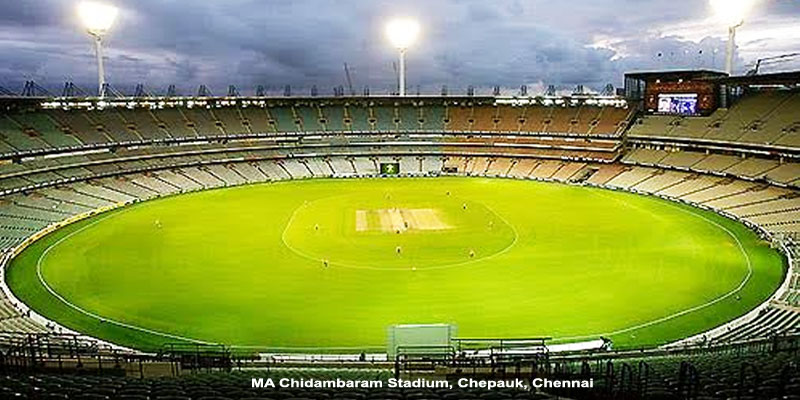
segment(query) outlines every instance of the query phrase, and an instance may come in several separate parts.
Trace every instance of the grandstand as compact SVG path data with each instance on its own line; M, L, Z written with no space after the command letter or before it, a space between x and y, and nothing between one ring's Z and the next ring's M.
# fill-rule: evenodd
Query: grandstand
M522 179L601 187L660 197L708 209L746 224L784 249L793 261L800 236L800 97L796 79L793 86L764 89L736 79L741 95L730 97L731 107L715 109L706 115L679 116L648 112L640 97L511 98L470 96L283 98L266 97L129 99L106 99L101 106L96 99L0 97L0 244L4 265L44 232L104 210L150 199L215 188L286 180L380 176L382 163L398 163L402 176L474 176ZM768 301L734 322L670 346L694 346L682 353L624 354L579 354L551 359L546 367L528 359L517 364L515 375L526 368L529 375L568 375L573 367L587 374L586 366L606 378L602 385L608 398L633 391L630 365L645 359L652 376L643 384L638 370L636 392L672 398L690 389L709 398L783 398L799 388L797 335L800 324L800 269L792 262L782 285ZM63 377L31 378L19 375L1 377L3 395L57 393L72 397L88 386L98 387L96 398L146 398L156 396L238 398L264 395L241 389L250 375L241 372L228 376L195 376L171 380L112 377ZM0 300L0 330L17 339L0 340L0 350L20 352L19 337L31 338L64 333L65 329L38 315L5 291ZM510 374L515 367L508 363L486 368L481 361L448 360L449 374ZM350 393L350 398L474 398L475 392L454 393L388 391L373 393ZM392 363L383 363L377 372L364 369L336 373L387 379ZM745 365L758 365L758 385L744 387ZM762 357L772 340L782 340L775 357ZM276 370L269 374L303 377L317 372ZM0 359L10 372L26 371L31 365L15 365L7 359ZM701 375L718 359L725 365L716 372ZM512 398L549 398L546 394L529 393ZM727 351L702 353L706 346ZM311 397L328 398L332 393L315 393ZM747 342L747 352L733 353ZM497 398L513 396L498 391ZM713 84L734 84L724 79Z

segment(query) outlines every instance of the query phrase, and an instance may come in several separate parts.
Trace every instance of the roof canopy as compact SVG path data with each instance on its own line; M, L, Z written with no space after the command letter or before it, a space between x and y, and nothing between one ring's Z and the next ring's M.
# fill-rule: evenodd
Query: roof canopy
M729 76L726 73L708 70L674 70L670 71L657 71L639 72L625 73L625 79L633 79L649 81L658 80L668 81L691 80L712 79L725 77Z
M729 77L721 77L716 80L720 83L735 86L766 85L796 85L800 84L800 71L795 71L793 72L786 72L758 75L735 76Z

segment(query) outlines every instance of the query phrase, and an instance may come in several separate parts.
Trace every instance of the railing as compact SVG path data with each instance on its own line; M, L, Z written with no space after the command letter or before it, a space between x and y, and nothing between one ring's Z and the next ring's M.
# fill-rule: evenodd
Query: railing
M611 352L568 356L563 358L553 358L537 372L541 376L560 379L593 379L596 385L591 391L563 389L550 392L572 398L646 399L655 394L649 384L655 375L653 365L661 361L669 362L671 366L662 369L659 374L661 379L668 379L675 383L670 398L695 399L700 395L700 377L709 375L714 367L706 365L702 369L698 360L725 360L737 368L738 372L729 372L728 390L736 392L734 398L743 398L766 382L771 382L774 392L769 398L779 398L788 392L790 372L797 373L798 369L797 361L800 354L800 335L757 340L710 347L698 346L676 350L657 349L638 352ZM777 361L780 365L779 377L765 375L763 366Z
M83 144L78 146L39 148L0 154L0 159L11 159L15 158L24 159L49 155L58 155L62 156L79 155L88 152L102 152L121 147L166 146L174 146L231 142L263 140L297 141L310 137L328 137L332 138L395 135L419 136L420 137L439 136L443 138L481 136L500 138L508 137L533 139L542 137L551 138L589 138L595 142L618 142L621 138L621 134L584 134L564 132L527 132L505 131L470 131L435 129L392 129L388 130L310 130L306 131L290 130L283 131L234 134L214 134L199 136L173 137L167 138L152 138L120 142L92 143Z
M229 347L218 345L203 345L178 343L165 345L158 354L145 354L109 346L101 342L78 335L68 334L39 334L8 332L0 332L0 373L34 373L38 372L106 374L136 376L176 376L184 373L220 371L224 372L231 371L236 364L246 364L254 359L240 358L234 361Z
M215 371L232 371L234 364L234 360L230 347L223 345L210 345L191 343L170 343L163 345L157 356L162 359L167 359L172 363L177 364L182 370L210 372ZM245 358L239 360L239 362L249 360Z
M70 334L52 334L12 332L0 332L0 371L11 372L22 372L53 371L58 372L92 370L99 374L109 373L114 374L122 374L121 364L134 359L152 359L146 356L125 351L106 345L101 342L78 335Z
M636 351L595 351L553 355L542 354L539 358L523 359L508 359L488 357L459 358L457 354L450 358L422 358L419 354L396 366L395 375L409 378L432 375L453 380L463 378L489 379L493 380L522 379L532 383L536 380L591 382L592 388L579 387L547 388L548 393L576 399L646 399L667 393L665 398L698 399L704 389L701 378L709 376L716 364L707 361L727 360L729 367L727 374L727 390L732 392L731 398L742 398L761 389L763 385L769 385L772 398L776 398L789 393L790 378L800 371L800 336L796 335L713 346L695 346L678 349L655 349ZM665 381L673 382L668 389L651 384ZM777 365L779 372L768 374Z

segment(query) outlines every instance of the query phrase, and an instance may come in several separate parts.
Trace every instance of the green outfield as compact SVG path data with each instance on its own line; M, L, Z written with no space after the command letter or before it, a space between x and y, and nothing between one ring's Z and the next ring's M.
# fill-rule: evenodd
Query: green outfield
M461 337L511 338L549 336L563 341L611 337L618 347L652 345L678 339L717 326L748 311L769 297L783 279L783 258L742 225L709 212L650 197L592 188L513 179L443 178L297 181L247 186L193 193L138 204L70 225L36 242L11 262L6 281L18 297L40 313L68 327L124 345L145 349L185 339L224 344L305 351L380 350L385 346L387 326L401 323L454 323Z

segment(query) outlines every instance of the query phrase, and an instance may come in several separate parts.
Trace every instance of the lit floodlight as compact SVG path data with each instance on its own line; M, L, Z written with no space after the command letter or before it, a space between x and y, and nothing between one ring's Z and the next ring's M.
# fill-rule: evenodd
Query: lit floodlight
M98 71L98 94L100 98L104 97L106 81L105 83L104 64L102 46L102 37L109 31L117 16L118 12L117 8L111 5L90 1L84 1L78 5L78 13L87 31L94 37Z
M736 29L744 24L744 19L756 4L758 0L709 0L711 6L715 13L715 18L727 25L729 35L726 52L726 63L725 70L730 76L733 71L733 64L734 58Z
M117 8L113 6L101 3L87 1L79 4L78 8L78 12L84 26L88 31L94 35L102 34L108 31L115 20L117 16L118 12Z
M389 22L386 28L386 33L391 43L398 49L404 50L414 43L420 31L420 27L416 20L404 18L402 19L396 19Z
M415 20L406 18L391 20L386 27L386 33L389 40L395 48L399 49L399 66L398 87L400 96L405 96L406 90L406 85L405 54L408 48L414 43L418 36L420 31L420 26Z
M732 26L741 24L747 15L752 9L757 1L758 0L710 0L711 6L714 11L716 18L727 26Z

